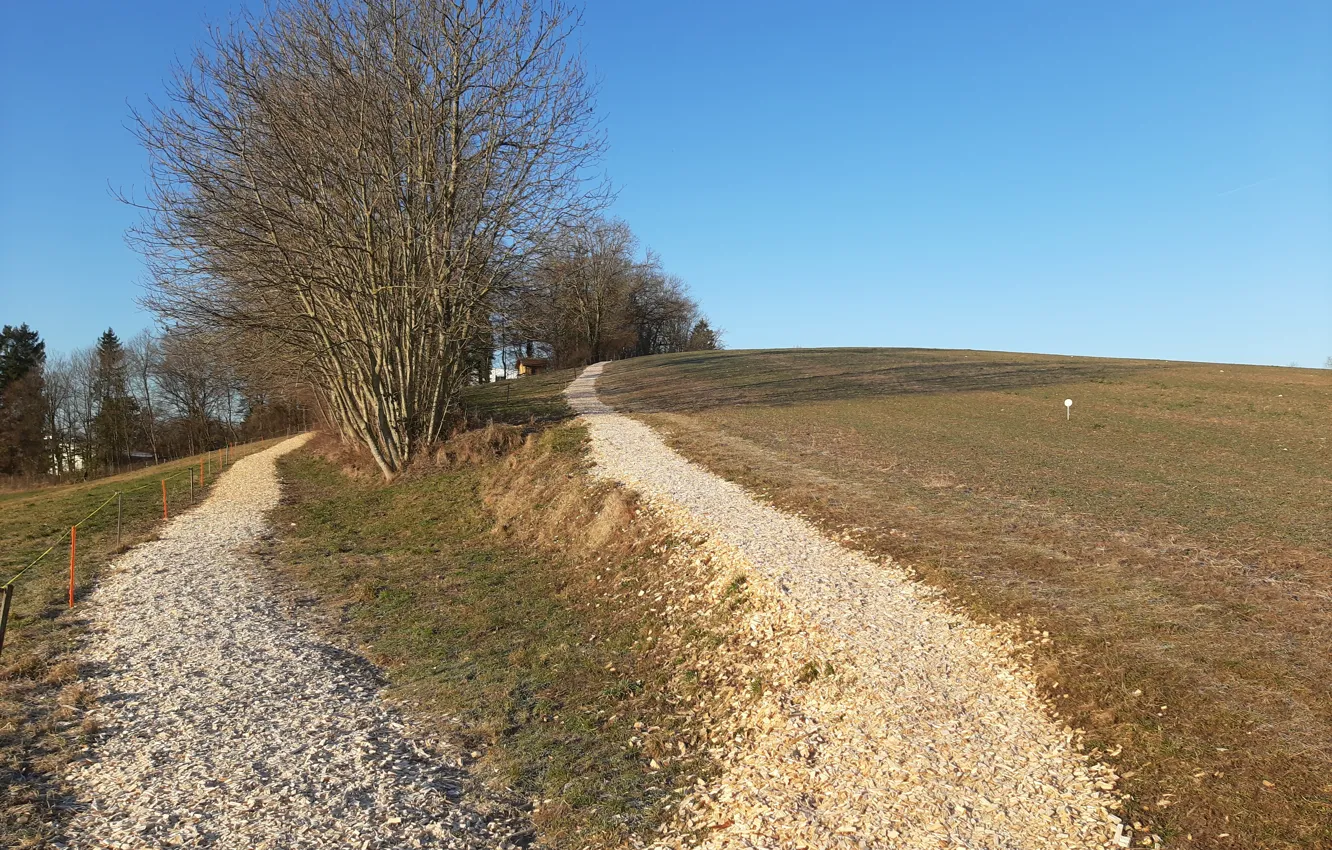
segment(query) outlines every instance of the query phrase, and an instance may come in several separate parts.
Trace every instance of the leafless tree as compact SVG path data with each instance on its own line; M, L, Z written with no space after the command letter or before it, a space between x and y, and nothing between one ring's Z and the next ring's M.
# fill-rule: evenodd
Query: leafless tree
M584 364L605 359L628 343L630 332L624 321L634 280L636 241L628 227L621 222L597 220L588 224L570 228L561 234L557 247L546 255L532 272L530 290L525 293L518 323L525 328L528 337L544 340L554 345L557 361L562 365Z
M88 471L94 462L94 423L98 413L98 378L99 364L96 347L90 346L74 350L70 355L73 394L71 408L76 421L70 435L79 439L83 470Z
M168 103L135 116L140 139L150 153L151 173L145 219L132 235L148 258L155 284L147 303L186 332L211 328L227 336L239 351L282 357L309 379L344 436L365 443L387 478L404 468L418 443L438 439L467 375L467 348L490 322L494 301L522 278L523 265L543 249L552 234L603 205L606 191L587 180L604 147L593 109L593 93L574 38L578 16L561 3L529 0L311 0L282 6L213 35L211 45L175 75Z
M160 458L157 432L157 420L158 412L154 405L155 378L160 366L161 352L159 339L149 330L144 330L127 342L125 348L132 392L143 415L143 425L155 462Z
M626 223L597 219L563 231L556 245L532 269L525 289L504 318L505 345L522 345L525 340L541 340L551 346L558 366L580 365L597 361L687 350L692 342L710 341L715 348L718 336L692 333L703 317L682 280L663 271L660 259L649 250L640 261L638 241Z
M76 468L74 447L78 434L78 419L77 376L70 356L56 355L48 358L45 368L45 390L47 398L47 418L46 429L51 445L52 472L58 475L72 471Z
M167 334L160 343L160 352L155 371L156 381L164 407L169 410L185 441L185 452L190 454L205 451L216 443L214 428L227 406L228 380L215 355L216 348L205 335Z
M689 297L685 283L677 277L664 273L658 258L649 251L647 260L637 267L634 286L630 294L628 320L635 332L632 352L623 352L621 356L639 356L682 351L688 348L691 331L700 318L699 304Z

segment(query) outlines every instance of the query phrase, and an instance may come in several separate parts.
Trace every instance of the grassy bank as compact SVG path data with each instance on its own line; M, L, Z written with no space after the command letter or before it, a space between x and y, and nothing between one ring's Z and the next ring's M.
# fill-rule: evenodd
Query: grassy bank
M80 683L80 668L71 656L84 632L79 601L85 598L103 567L117 554L153 536L163 520L161 480L166 478L169 513L190 507L188 469L198 470L199 456L84 484L71 484L0 493L0 583L6 582L54 544L54 549L15 582L10 618L0 662L0 844L13 847L43 846L58 830L66 810L60 807L59 775L95 729L81 717L90 695ZM68 608L69 556L68 527L80 521L76 543L76 606ZM234 448L233 459L269 446L274 440ZM120 533L118 538L116 492L122 492L119 517ZM204 489L195 484L195 500L202 498Z
M615 363L601 379L602 398L657 425L683 453L790 510L803 512L850 544L902 560L981 618L1022 622L1040 638L1037 662L1049 698L1123 772L1132 815L1177 846L1291 848L1332 847L1332 613L1332 515L1327 498L1332 468L1326 412L1332 408L1332 371L963 352L891 350L808 350L676 355ZM1073 397L1072 421L1066 421L1063 399Z
M468 388L463 393L463 405L469 420L476 425L482 425L489 421L512 424L551 423L567 420L573 416L563 396L563 390L577 375L580 369L565 369Z
M325 442L283 458L284 502L275 519L281 534L272 562L284 580L319 599L351 641L386 672L390 695L419 721L480 756L472 771L502 794L532 803L538 840L547 847L614 846L630 836L646 837L668 817L686 789L711 770L679 706L688 700L678 687L689 652L667 637L680 627L667 621L653 589L661 580L658 532L621 490L590 484L582 473L584 431L568 425L541 430L505 459L496 456L513 443L515 429L491 428L457 438L472 443L440 452L442 468L421 469L387 487L357 460ZM695 636L703 634L714 614L703 612L689 620Z

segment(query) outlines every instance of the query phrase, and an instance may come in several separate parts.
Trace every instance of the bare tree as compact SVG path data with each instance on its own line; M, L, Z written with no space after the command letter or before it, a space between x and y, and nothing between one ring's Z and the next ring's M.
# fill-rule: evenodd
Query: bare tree
M60 355L48 358L44 372L47 403L46 411L47 417L46 430L50 443L51 471L57 475L73 471L76 467L73 450L78 420L76 397L76 378L73 365L69 357Z
M214 431L216 421L225 409L228 390L226 376L220 372L214 348L205 335L168 334L162 341L160 347L161 354L156 365L156 379L164 406L169 409L184 439L186 453L197 453L212 448L216 441Z
M91 346L74 350L70 356L73 397L71 407L75 421L70 431L72 439L80 441L80 456L85 474L91 469L95 457L94 434L94 424L98 411L98 373L99 361L96 348Z
M658 258L649 251L646 261L638 267L634 286L630 296L628 321L633 326L635 338L632 351L623 352L621 356L641 356L686 350L692 329L700 318L698 303L688 296L684 282L677 277L664 273Z
M148 439L154 461L160 459L157 431L157 411L154 405L155 378L160 366L161 353L159 339L149 330L144 330L126 343L125 350L132 392L143 415L143 430Z
M563 3L520 0L313 0L281 7L213 34L212 43L174 77L169 104L135 116L140 139L151 155L151 176L146 218L133 235L148 258L156 282L148 304L184 329L219 329L243 352L280 353L310 380L345 437L366 444L387 478L406 466L417 443L439 438L467 374L467 352L482 325L489 326L494 299L520 280L523 264L560 228L585 217L605 201L605 191L586 182L604 147L593 111L593 92L573 38L579 19Z
M525 340L541 340L551 346L558 366L575 366L605 360L688 350L691 342L719 344L717 336L693 335L702 318L697 302L690 297L683 281L664 272L660 259L651 250L638 260L638 240L624 222L597 219L563 231L555 249L549 251L529 273L528 286L510 305L503 318L502 346L522 345Z
M554 345L557 361L562 365L584 364L606 359L628 342L629 331L625 323L634 276L636 239L623 222L597 220L562 232L557 248L549 252L536 267L531 276L531 290L526 294L519 324L525 327L528 338L542 339Z

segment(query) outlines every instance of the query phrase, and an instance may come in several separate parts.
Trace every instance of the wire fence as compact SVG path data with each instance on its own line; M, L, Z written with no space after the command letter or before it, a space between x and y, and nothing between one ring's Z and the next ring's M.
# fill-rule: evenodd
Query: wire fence
M115 528L116 546L121 546L126 506L136 512L145 508L143 494L148 494L147 502L155 510L159 501L162 521L169 520L173 511L195 503L222 472L265 440L244 444L231 444L201 455L198 463L138 486L115 491L84 517L66 527L48 547L10 576L0 587L0 653L3 649L12 603L20 579L31 571L54 561L63 554L64 544L68 541L69 565L68 605L71 609L76 602L79 529L105 511L114 510L116 515ZM105 525L109 531L109 520Z

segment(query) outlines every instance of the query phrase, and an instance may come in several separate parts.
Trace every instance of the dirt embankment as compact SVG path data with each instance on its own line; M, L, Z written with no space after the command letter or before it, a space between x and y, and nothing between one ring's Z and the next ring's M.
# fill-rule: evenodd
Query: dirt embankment
M551 449L572 436L583 442L584 429L567 427L532 440L486 476L482 493L497 517L497 532L524 545L570 557L583 564L580 586L568 590L584 601L605 636L633 630L639 635L622 666L639 686L650 686L636 716L603 715L604 730L621 723L633 730L627 745L649 771L674 785L669 808L664 807L651 839L660 846L694 846L734 827L737 819L751 815L735 792L735 768L757 750L765 753L774 774L763 778L747 772L742 781L759 779L776 791L783 784L782 769L802 760L811 764L821 740L793 722L788 708L794 694L830 696L841 688L836 659L811 649L804 623L767 591L761 589L733 553L683 524L679 515L645 503L627 489L590 478L581 445L575 454ZM788 799L793 816L803 802Z

